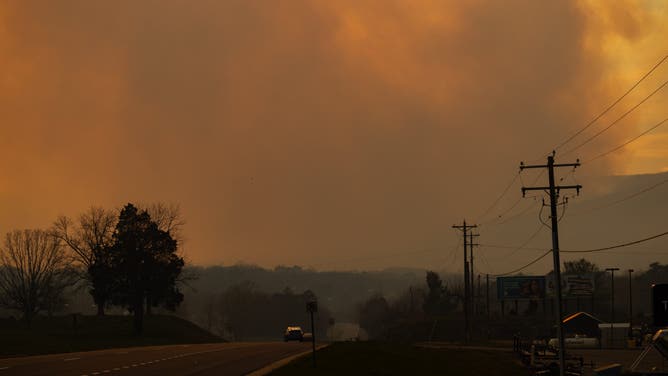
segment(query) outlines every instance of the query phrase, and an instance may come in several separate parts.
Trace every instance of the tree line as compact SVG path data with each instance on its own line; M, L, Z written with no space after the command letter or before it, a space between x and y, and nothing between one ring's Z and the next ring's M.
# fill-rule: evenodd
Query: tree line
M367 332L370 338L388 338L395 333L419 335L422 340L434 334L434 329L443 329L447 324L453 337L462 335L460 328L463 324L463 284L460 277L450 277L445 283L437 272L427 271L422 284L408 286L398 297L388 298L380 294L373 295L360 304L357 309L360 326ZM615 275L616 282L612 291L611 275L593 262L583 258L576 260L564 261L562 270L564 275L588 275L593 277L594 287L593 295L586 297L563 297L563 314L567 315L580 311L585 311L603 320L609 320L611 312L611 294L615 294L615 304L616 320L632 320L634 326L647 325L651 324L651 285L658 283L668 283L668 265L652 262L647 270L636 271L630 275L622 272ZM486 306L487 290L485 285L474 289L477 305L475 318L475 325L479 327L486 337L500 333L500 328L493 329L494 324L507 327L517 323L526 326L528 322L537 323L543 320L552 324L553 307L552 298L546 297L544 304L538 301L506 302L506 314L500 313L501 305L497 298L496 282L491 278L489 292L490 307ZM629 294L633 294L633 308L629 310ZM551 278L552 273L547 273L547 279ZM628 316L632 311L633 317Z
M298 294L288 287L279 292L267 292L259 290L254 282L244 281L227 288L219 294L213 294L208 297L204 312L200 312L200 325L224 338L234 341L255 340L268 340L281 338L286 326L300 326L306 333L311 331L309 319L306 309L307 302L318 300L314 292L308 289ZM329 309L321 302L315 317L316 333L322 336L330 323L331 315Z
M184 223L177 205L153 204L142 209L132 204L128 204L118 211L93 207L74 220L65 216L58 217L50 229L14 230L7 234L0 250L0 307L20 312L24 320L29 324L36 315L42 312L52 313L64 304L66 288L87 289L97 307L98 315L104 315L106 307L113 306L122 307L133 314L135 332L141 334L143 327L144 314L151 314L151 308L162 307L173 310L183 301L183 295L179 288L185 279L182 273L185 263L179 252L181 227Z

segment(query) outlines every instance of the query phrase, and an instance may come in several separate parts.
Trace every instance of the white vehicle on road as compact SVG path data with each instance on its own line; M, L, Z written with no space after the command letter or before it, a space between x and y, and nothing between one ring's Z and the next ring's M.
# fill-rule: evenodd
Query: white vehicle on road
M599 340L596 338L579 335L573 337L565 338L565 344L567 348L599 348ZM548 342L548 347L554 349L558 349L559 342L557 338L551 338Z

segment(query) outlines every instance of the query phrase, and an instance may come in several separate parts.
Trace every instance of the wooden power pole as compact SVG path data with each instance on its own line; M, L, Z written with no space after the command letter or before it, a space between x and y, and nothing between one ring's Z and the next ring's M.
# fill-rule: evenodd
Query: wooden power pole
M562 324L562 308L561 277L559 251L557 205L559 192L563 190L575 189L578 195L582 185L560 186L555 185L554 167L576 167L580 166L579 160L575 163L559 164L554 163L554 153L550 156L548 156L546 165L528 165L520 164L520 170L535 168L548 168L549 186L527 187L522 187L522 193L524 197L526 191L536 190L549 192L551 213L552 245L554 276L557 333L559 345L559 350L560 376L565 376L565 349L564 336Z

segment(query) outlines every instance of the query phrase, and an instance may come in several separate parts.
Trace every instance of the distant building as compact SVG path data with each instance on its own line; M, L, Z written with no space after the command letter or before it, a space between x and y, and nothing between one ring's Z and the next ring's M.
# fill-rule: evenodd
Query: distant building
M597 338L600 336L599 326L602 322L601 320L590 314L585 312L579 312L566 317L563 321L563 329L565 337L580 335L584 335L588 337Z

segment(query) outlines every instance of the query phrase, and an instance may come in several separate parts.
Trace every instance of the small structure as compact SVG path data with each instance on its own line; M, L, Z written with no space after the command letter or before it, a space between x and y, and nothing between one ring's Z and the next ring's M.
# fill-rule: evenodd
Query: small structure
M627 347L630 327L630 323L602 323L598 325L601 332L601 340L600 338L602 348L623 348Z
M577 335L583 335L592 338L599 338L599 326L602 322L602 321L590 314L585 312L578 312L567 317L563 321L563 327L565 337L571 337Z

